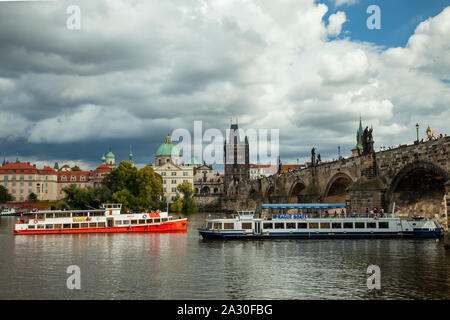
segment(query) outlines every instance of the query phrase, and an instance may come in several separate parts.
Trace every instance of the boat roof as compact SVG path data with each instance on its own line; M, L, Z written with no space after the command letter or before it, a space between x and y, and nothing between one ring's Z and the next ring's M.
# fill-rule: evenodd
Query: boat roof
M346 204L344 203L303 203L299 204L290 203L286 204L262 204L262 209L322 209L341 208L346 208Z

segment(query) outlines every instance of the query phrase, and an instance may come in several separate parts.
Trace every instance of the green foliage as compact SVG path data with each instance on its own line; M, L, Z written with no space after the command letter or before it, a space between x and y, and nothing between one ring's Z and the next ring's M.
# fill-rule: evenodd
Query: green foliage
M183 194L182 205L182 212L185 213L193 213L197 212L197 209L195 205L194 201L192 197L195 191L191 183L187 182L183 182L182 184L178 185L177 189L179 192Z
M67 202L67 201L63 199L59 201L58 200L57 206L57 210L70 210L71 208Z
M170 212L180 213L183 212L183 199L180 198L177 193L177 199L176 197L175 202L170 204Z
M28 199L32 201L37 200L37 196L36 194L32 192L32 193L29 194Z
M7 201L12 201L12 196L8 191L3 185L0 185L0 203L9 202Z
M75 184L63 189L66 194L64 201L59 204L64 207L67 205L72 209L84 209L97 208L103 203L113 202L116 203L122 203L122 208L124 212L141 212L150 209L161 207L160 200L163 191L161 177L155 173L152 167L148 166L138 170L130 162L122 161L117 168L113 169L109 175L105 177L101 187L94 189L90 187L86 188L77 188Z
M70 169L72 170L70 171L81 171L80 167L76 165Z

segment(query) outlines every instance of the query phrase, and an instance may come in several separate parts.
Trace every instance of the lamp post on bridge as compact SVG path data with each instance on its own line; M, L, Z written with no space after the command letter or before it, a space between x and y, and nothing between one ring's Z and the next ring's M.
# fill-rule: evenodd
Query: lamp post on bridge
M418 146L419 142L419 137L418 133L419 129L419 125L420 124L416 123L416 127L417 141L416 139L415 144L417 144Z

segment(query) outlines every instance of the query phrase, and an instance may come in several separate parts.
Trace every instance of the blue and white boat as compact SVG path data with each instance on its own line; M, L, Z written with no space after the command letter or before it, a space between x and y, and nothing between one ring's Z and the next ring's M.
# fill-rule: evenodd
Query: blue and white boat
M443 228L436 220L426 220L422 217L403 218L390 214L344 214L345 204L262 204L262 214L256 214L253 210L248 211L240 210L231 218L207 219L204 226L198 229L201 236L206 239L264 239L297 238L312 239L339 238L438 238L443 236ZM297 214L284 214L285 209L297 209Z

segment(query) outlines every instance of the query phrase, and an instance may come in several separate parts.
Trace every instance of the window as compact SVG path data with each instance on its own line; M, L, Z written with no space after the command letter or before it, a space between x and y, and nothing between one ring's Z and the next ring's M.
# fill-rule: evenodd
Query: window
M168 218L162 218L162 222L164 222L168 220Z
M130 221L129 220L123 220L122 224L128 224L126 225L130 224Z
M54 224L54 229L61 229L62 228L62 224Z
M284 229L284 223L275 223L275 229Z
M336 223L332 223L332 228L335 229L341 229L342 227L342 223L338 222L340 223L334 222Z
M176 172L172 172L171 174L172 176L176 176L177 175Z
M45 224L45 229L53 229L53 225L51 224L47 224L46 226Z
M242 229L252 229L252 223L246 222L244 223L242 223Z
M4 180L8 180L8 176L4 176Z
M115 223L115 225L122 225L122 221L120 220L116 220Z
M77 223L73 223L75 224L72 224L72 228L78 228L81 226Z
M132 224L137 224L138 220L131 220L131 224L134 225Z
M234 228L234 223L224 223L224 229L231 230L235 229Z
M367 228L376 228L376 223L374 222L368 222L367 224Z
M318 229L319 225L318 227L318 223L309 223L309 228L312 229Z
M353 223L351 222L344 222L343 226L345 227L343 228L350 229L350 228L353 229Z
M32 178L32 176L28 176L28 179L31 180Z
M95 222L93 223L89 223L89 227L92 228L97 228L97 223Z
M217 230L222 228L222 223L214 222L214 229Z
M307 223L297 223L297 228L300 229L307 229Z
M389 227L389 222L379 222L378 225L379 228L388 229Z
M263 228L266 229L273 229L273 223L269 222L264 222L263 224Z
M28 229L35 229L35 226L34 225L30 225L29 224Z
M161 219L159 218L155 218L154 221L156 223L160 223L161 221Z
M320 223L320 228L323 229L330 229L330 223Z
M58 212L56 213L55 214L56 218L70 217L70 212Z
M166 193L166 188L163 188L163 192ZM165 181L164 180L164 182L165 182Z
M28 186L32 186L32 182L30 182L29 181Z
M139 219L139 224L145 224L145 219L141 219L140 221Z
M66 229L70 229L71 225L69 224L63 224L63 228Z
M175 184L178 182L176 180L171 180L173 181L170 183Z
M286 223L286 229L294 229L296 228L295 223L296 222L288 222L290 223Z
M21 178L19 179L24 180L24 176L23 175L19 177Z
M37 227L37 229L44 229L44 225L42 224L38 224Z
M365 226L363 222L355 222L355 228L365 228Z
M166 180L163 180L163 184L166 184Z
M183 176L188 176L188 172L183 172Z
M208 222L207 227L207 229L211 230L212 228L213 230L213 223L212 222Z
M161 172L161 174L162 176L166 176L166 172Z
M82 228L88 228L88 225L90 224L86 223L81 223L80 226Z
M149 224L152 223L152 219L147 219L146 222L147 223Z
M104 228L105 226L105 222L98 222L98 227L100 228Z
M24 183L22 182L20 182L20 186L24 186Z
M172 189L172 192L176 192L177 190L176 186L175 188L174 186Z
M45 214L45 217L48 218L54 218L54 213L49 213Z

